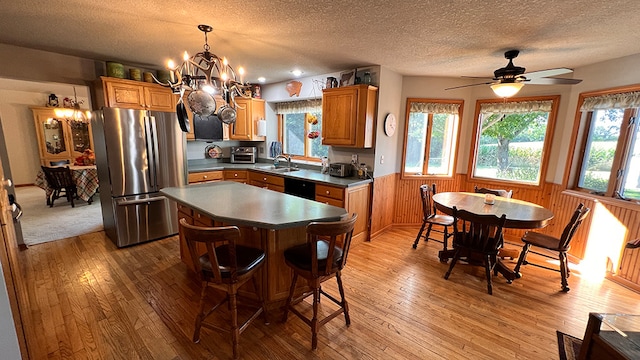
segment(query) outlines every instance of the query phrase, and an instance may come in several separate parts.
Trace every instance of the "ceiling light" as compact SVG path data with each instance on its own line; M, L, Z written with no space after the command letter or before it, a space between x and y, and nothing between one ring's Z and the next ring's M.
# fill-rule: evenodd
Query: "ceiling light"
M503 98L508 98L513 96L519 92L524 85L524 83L516 82L503 82L501 83L494 84L490 86L496 95Z
M85 101L82 100L78 102L77 98L75 86L73 87L74 93L74 100L68 100L71 104L73 108L58 108L54 109L55 117L63 119L70 123L82 123L86 124L90 122L91 114L88 110L84 111L80 109L80 105ZM67 99L64 100L67 101Z
M259 81L257 82L264 83L266 82L266 78L264 77L259 77L257 80Z
M190 57L186 51L183 56L183 62L176 66L170 59L166 65L171 72L171 78L164 83L155 78L156 82L166 87L170 87L174 93L180 93L180 103L186 91L190 91L188 98L188 103L193 113L202 116L217 115L224 123L234 123L236 118L235 114L237 105L235 101L236 96L246 97L243 90L249 89L250 85L244 83L244 69L239 67L237 73L228 63L226 58L222 58L210 52L210 47L207 41L207 34L214 29L208 25L198 25L198 29L204 33L205 44L202 51ZM225 103L222 107L216 103L214 95L220 95Z
M298 77L302 75L303 73L304 72L298 69L294 69L296 70L292 70L291 72L294 76Z

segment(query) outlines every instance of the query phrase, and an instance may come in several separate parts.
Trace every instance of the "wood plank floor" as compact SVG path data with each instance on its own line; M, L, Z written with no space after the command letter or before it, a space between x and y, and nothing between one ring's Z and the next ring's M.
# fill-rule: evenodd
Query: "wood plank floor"
M347 328L342 317L335 318L320 330L318 351L310 351L310 329L293 314L285 324L275 320L266 326L260 317L240 337L241 358L249 359L557 359L556 329L581 338L590 312L640 313L640 295L606 280L589 281L574 271L570 280L570 293L560 293L560 274L528 265L522 269L523 278L508 285L502 277L494 278L494 296L488 296L482 268L458 264L448 281L442 278L447 266L437 261L438 242L421 243L416 251L411 247L418 228L397 228L389 231L372 242L352 248L343 277L353 325ZM181 261L176 237L118 250L101 232L30 247L18 255L28 290L30 309L24 313L29 352L32 359L229 359L232 354L229 337L203 328L201 343L193 344L191 339L200 285L192 280ZM334 309L329 301L323 301L320 308L326 312ZM334 280L324 286L329 292L337 294Z

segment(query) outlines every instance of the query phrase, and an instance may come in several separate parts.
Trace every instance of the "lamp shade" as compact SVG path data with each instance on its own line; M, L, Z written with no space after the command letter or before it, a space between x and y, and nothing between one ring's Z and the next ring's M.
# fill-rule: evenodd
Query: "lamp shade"
M500 97L505 98L511 97L518 93L525 83L514 82L509 83L502 83L494 84L490 86L496 95Z

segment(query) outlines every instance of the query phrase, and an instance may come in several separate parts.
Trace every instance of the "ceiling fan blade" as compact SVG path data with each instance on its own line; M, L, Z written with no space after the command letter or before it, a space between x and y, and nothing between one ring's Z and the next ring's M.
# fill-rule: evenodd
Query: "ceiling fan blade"
M526 83L530 84L539 85L563 85L561 84L570 85L577 84L581 82L583 80L579 79L554 78L533 78L535 79L531 79Z
M479 83L473 84L463 85L454 87L446 88L445 89L445 90L449 90L462 88L481 85L493 84L495 82L493 81L490 82Z
M549 77L567 74L573 72L573 70L572 69L564 68L554 68L556 69L551 69L536 71L528 73L522 74L528 78L540 78Z
M492 77L484 77L468 76L461 76L462 78L473 79L479 79L492 80L496 80Z

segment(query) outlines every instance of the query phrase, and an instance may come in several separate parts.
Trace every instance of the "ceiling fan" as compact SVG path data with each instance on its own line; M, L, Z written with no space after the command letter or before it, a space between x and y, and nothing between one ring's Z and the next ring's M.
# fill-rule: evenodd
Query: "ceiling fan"
M456 89L461 88L480 85L490 85L493 91L499 96L505 98L513 96L523 87L525 83L541 85L555 85L562 84L573 85L581 82L582 80L576 79L558 78L552 77L573 72L573 70L566 68L558 68L525 73L526 68L513 65L513 59L519 55L519 50L508 50L504 55L509 61L505 67L494 70L494 78L478 78L481 79L491 79L491 81L447 88L446 90Z

